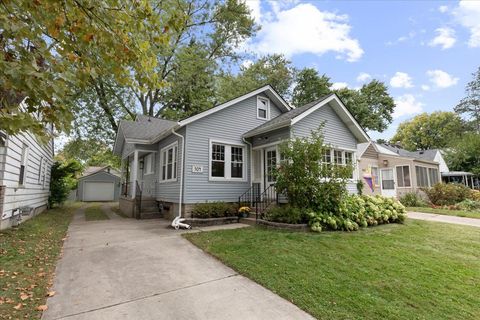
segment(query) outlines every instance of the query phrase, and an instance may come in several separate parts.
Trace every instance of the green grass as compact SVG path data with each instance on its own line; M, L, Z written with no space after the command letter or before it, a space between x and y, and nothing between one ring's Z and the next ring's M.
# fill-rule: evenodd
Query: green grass
M475 218L480 219L480 212L478 211L474 211L452 210L439 208L421 207L407 207L407 211L421 212L426 213L430 213L443 215L456 216L462 217Z
M23 223L19 227L0 231L0 318L9 319L33 319L41 317L41 312L35 309L39 306L45 304L48 290L52 283L56 262L61 251L66 232L74 211L80 205L76 203L60 208L49 210Z
M93 204L91 205L85 209L85 217L86 221L87 221L108 220L109 218L107 214L103 211L100 204Z
M480 319L479 299L480 295L480 229L476 228L420 221L408 220L405 225L393 224L376 227L354 232L297 233L263 229L258 227L189 234L183 235L190 241L234 269L273 291L319 319Z

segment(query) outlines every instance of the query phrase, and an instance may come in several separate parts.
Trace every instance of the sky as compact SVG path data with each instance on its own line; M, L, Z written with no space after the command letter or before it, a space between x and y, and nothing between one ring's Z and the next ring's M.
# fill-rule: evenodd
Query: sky
M372 139L389 139L394 135L399 123L407 120L422 112L451 111L465 94L465 85L473 79L472 75L480 66L480 1L300 1L296 0L272 1L246 0L256 21L262 27L256 36L244 44L246 48L260 55L275 53L285 54L297 68L312 67L331 78L335 88L347 87L357 88L374 78L384 82L396 103L393 122L385 132L368 132Z

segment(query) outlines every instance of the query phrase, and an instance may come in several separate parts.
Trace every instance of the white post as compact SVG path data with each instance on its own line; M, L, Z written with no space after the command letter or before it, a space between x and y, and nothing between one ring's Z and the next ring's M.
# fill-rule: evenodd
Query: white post
M131 184L132 198L135 198L136 192L136 185L138 169L138 151L134 151L134 155L132 167L131 171L131 175L132 179Z

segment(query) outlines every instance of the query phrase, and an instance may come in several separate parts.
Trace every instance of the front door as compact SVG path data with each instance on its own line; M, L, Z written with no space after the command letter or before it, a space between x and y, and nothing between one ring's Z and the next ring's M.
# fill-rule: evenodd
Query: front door
M265 188L267 188L271 185L275 183L275 179L274 172L276 168L277 162L277 153L276 146L265 149L265 168L264 172L265 182Z
M395 197L396 195L395 183L394 178L394 173L392 168L387 168L389 169L381 169L381 193L383 196L390 197Z

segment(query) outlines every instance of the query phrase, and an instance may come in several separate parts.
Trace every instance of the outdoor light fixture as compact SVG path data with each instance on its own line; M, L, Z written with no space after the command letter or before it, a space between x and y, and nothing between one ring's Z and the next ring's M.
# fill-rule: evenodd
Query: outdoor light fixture
M142 170L144 169L144 162L142 159L139 163L139 169Z
M386 160L383 160L383 164L385 167L388 166L388 160L384 159Z

